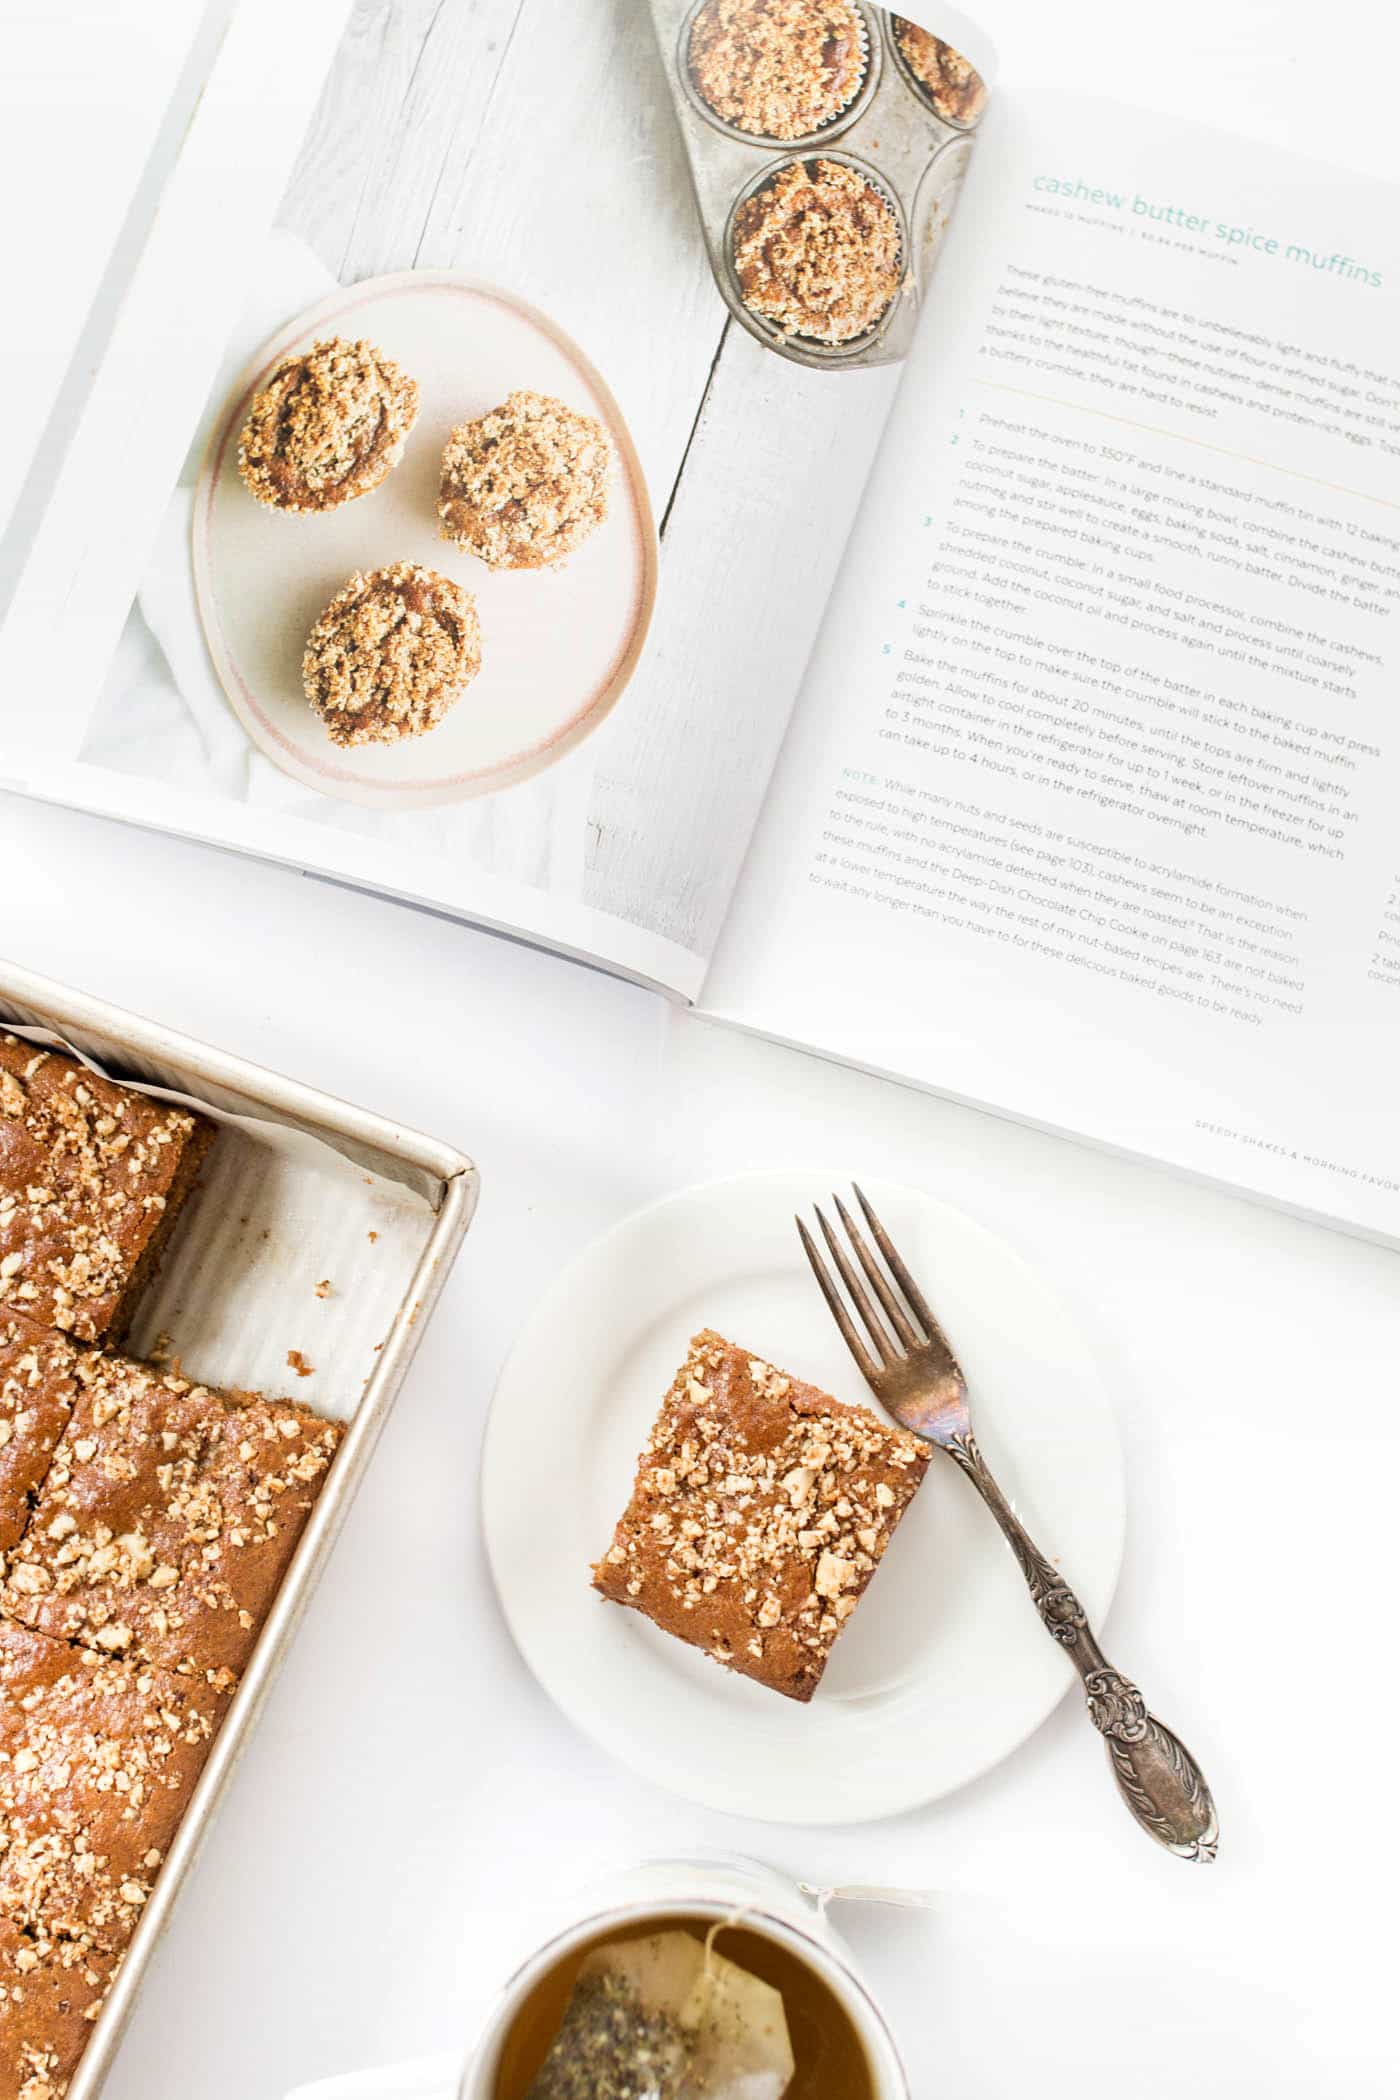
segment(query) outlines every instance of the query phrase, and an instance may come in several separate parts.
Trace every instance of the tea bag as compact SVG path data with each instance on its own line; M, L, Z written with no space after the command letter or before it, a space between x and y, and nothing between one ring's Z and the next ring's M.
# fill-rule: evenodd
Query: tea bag
M526 2100L782 2100L794 2075L794 2061L781 1994L685 1930L597 1947L584 1962L557 2036Z

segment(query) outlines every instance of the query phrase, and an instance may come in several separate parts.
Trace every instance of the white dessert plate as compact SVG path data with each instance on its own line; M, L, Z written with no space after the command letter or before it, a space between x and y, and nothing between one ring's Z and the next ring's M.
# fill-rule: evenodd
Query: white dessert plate
M426 807L468 799L526 779L567 753L605 717L629 680L645 639L656 589L656 535L642 469L622 414L599 374L553 321L510 294L452 272L403 272L341 288L278 332L241 376L215 429L196 489L192 534L195 589L211 660L231 705L253 742L288 775L332 797L385 808ZM402 560L434 568L474 593L482 627L483 669L442 723L425 736L393 746L335 747L303 697L300 663L308 631L349 575ZM454 425L484 413L521 387L550 394L605 423L614 444L615 466L608 518L558 570L495 573L438 537L436 502L442 446ZM332 334L373 340L419 382L419 413L400 462L375 491L324 515L282 515L254 501L237 476L237 441L252 395L282 358Z
M776 1822L835 1825L886 1816L935 1799L977 1777L1023 1743L1074 1681L1071 1663L1047 1635L994 1521L951 1461L940 1453L841 1639L813 1701L804 1707L736 1675L591 1590L590 1573L627 1501L639 1452L692 1333L706 1326L847 1402L873 1404L818 1293L797 1239L792 1216L850 1178L783 1169L690 1188L632 1216L584 1252L537 1305L501 1376L487 1426L482 1475L484 1537L506 1618L529 1667L575 1725L643 1776L715 1810ZM968 1375L981 1445L1032 1534L1073 1582L1094 1622L1101 1623L1118 1578L1125 1517L1123 1461L1115 1419L1088 1348L1062 1305L1005 1243L957 1211L919 1192L866 1179L862 1184L947 1328Z

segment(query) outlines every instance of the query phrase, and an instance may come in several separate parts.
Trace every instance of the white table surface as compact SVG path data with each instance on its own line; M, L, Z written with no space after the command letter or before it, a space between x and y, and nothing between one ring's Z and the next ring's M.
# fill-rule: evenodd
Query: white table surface
M701 1846L755 1851L811 1880L906 1881L941 1892L930 1915L870 1914L848 1925L903 2040L919 2100L1113 2092L1142 2100L1391 2095L1400 2073L1392 2007L1396 1838L1392 1480L1400 1454L1396 1257L1139 1168L696 1023L634 989L434 918L191 846L0 797L0 952L463 1144L484 1172L483 1206L334 1559L161 1954L109 2091L113 2100L267 2100L316 2075L450 2046L496 1980L535 1903L613 1862ZM1222 1857L1206 1872L1162 1857L1131 1828L1075 1701L993 1776L936 1807L883 1826L807 1835L702 1814L634 1780L576 1737L521 1668L492 1599L474 1523L478 1442L496 1368L540 1286L581 1244L638 1203L687 1180L756 1165L839 1158L926 1184L1006 1235L1067 1297L1095 1341L1122 1411L1131 1496L1127 1561L1107 1644L1200 1753L1222 1806ZM1320 13L1276 0L1182 0L1169 16L1086 0L1049 12L1001 0L986 9L1010 75L1066 79L1299 144L1315 66L1338 129L1315 149L1395 174L1391 90L1400 38L1351 0Z

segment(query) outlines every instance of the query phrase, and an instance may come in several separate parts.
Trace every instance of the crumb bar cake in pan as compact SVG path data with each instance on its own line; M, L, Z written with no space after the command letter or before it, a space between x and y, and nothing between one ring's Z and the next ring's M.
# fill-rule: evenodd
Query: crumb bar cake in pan
M98 1076L68 1055L0 1034L0 2100L62 2100L342 1439L342 1426L290 1401L218 1391L99 1346L124 1333L215 1135L208 1120Z

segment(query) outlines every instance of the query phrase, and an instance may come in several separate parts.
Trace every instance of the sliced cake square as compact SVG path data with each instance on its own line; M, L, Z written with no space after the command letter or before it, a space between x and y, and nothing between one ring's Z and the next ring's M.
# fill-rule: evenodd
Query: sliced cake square
M0 1306L89 1341L122 1334L198 1174L215 1129L209 1121L97 1076L72 1058L0 1033Z
M16 1545L28 1523L32 1502L48 1472L57 1445L67 1425L77 1393L73 1350L60 1334L0 1308L0 1555Z
M92 1935L103 1946L120 1947L135 1924L197 1782L228 1701L195 1679L69 1645L0 1619L0 1912L18 1921Z
M73 1351L77 1399L21 1541L9 1556L0 1609L30 1627L108 1654L129 1655L228 1690L241 1676L343 1434L343 1427L291 1402L225 1395L119 1356Z
M116 1969L121 1950L111 1955L86 1942L36 1928L27 1931L0 1917L0 2100L62 2100L88 2041Z
M831 1654L925 1474L929 1447L860 1406L852 1408L708 1330L697 1333L665 1399L642 1454L631 1499L594 1574L595 1588L732 1669L796 1700L811 1700Z

